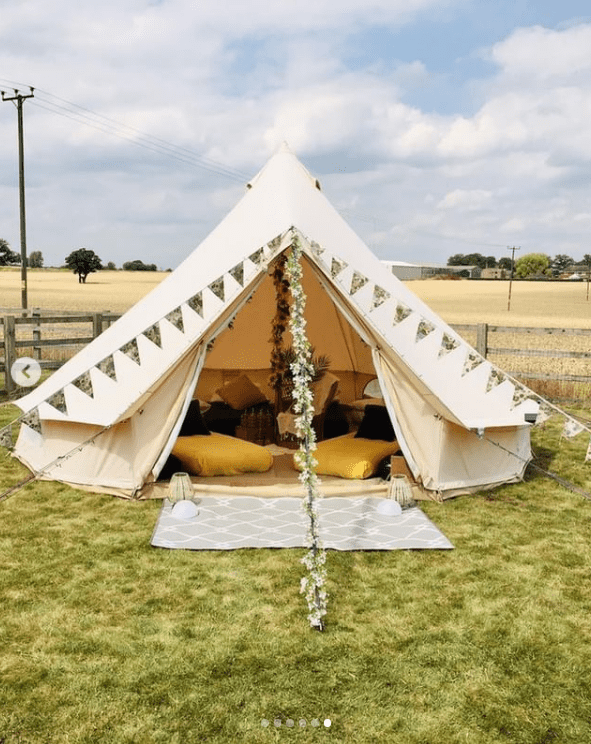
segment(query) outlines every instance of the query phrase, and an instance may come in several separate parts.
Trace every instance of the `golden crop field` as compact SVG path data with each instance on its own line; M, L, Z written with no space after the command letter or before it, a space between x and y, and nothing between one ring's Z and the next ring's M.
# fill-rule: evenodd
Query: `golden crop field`
M485 323L507 326L565 328L591 328L591 299L587 299L587 286L585 282L512 282L511 310L507 310L509 283L505 281L433 280L410 281L406 285L451 325ZM168 274L164 272L139 272L103 271L89 275L86 284L79 284L76 276L69 271L45 269L28 271L28 307L40 307L44 312L57 310L66 311L123 313L165 278ZM489 346L495 348L538 349L541 357L520 357L490 353L490 360L504 370L560 376L571 375L590 376L591 359L549 356L553 351L591 352L591 337L510 333L489 333ZM20 307L21 291L20 269L0 269L0 308ZM589 386L565 383L558 387L569 396L587 397ZM475 334L465 331L464 336L469 343L475 344ZM549 394L548 383L538 383L537 387Z

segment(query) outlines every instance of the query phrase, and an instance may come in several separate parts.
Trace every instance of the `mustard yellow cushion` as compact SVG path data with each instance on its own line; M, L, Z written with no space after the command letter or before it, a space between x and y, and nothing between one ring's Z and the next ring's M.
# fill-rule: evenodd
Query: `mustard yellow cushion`
M185 437L178 437L171 453L180 460L187 473L201 476L234 475L252 472L265 472L270 469L273 463L273 457L269 450L256 444L218 433L212 433L208 435L197 435Z
M349 479L363 479L371 477L375 472L381 460L388 456L396 453L400 449L396 441L390 442L360 438L355 438L354 433L320 442L314 455L318 463L316 471L319 475L336 476ZM294 457L294 469L302 470L297 464Z
M253 383L247 375L243 374L234 380L220 388L216 392L229 406L236 410L241 410L254 405L265 402L267 399L263 392Z

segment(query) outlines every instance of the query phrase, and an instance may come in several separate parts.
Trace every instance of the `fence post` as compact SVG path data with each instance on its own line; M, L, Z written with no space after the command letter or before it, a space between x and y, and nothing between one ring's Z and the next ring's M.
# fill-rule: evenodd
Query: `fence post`
M5 315L3 321L4 332L5 384L5 390L8 395L12 394L16 387L11 375L11 369L13 364L16 359L16 348L15 343L16 341L15 320L14 316Z
M95 313L92 315L93 321L93 338L97 338L102 332L103 328L103 322L102 313Z
M32 333L33 343L41 340L41 325L38 321L37 325L33 326ZM42 350L40 346L33 346L33 356L36 360L40 360L42 355ZM34 319L39 319L41 314L40 308L33 308L30 316Z
M486 358L488 349L488 323L479 323L477 326L476 351L483 357Z

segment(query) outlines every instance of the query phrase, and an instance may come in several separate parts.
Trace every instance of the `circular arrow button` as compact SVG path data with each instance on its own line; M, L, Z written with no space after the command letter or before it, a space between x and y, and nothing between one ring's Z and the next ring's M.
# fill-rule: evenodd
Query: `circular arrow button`
M39 364L35 359L27 357L23 357L16 360L11 367L11 374L12 378L17 385L24 387L34 386L39 381L41 374L41 368Z

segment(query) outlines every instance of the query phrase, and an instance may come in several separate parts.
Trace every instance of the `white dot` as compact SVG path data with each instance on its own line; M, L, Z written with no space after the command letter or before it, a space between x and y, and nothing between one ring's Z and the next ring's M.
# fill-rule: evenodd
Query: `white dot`
M269 725L269 721L266 719L262 719L261 724L262 727L268 727Z
M300 719L299 721L299 725L301 728L305 728L306 726L306 720L304 719Z
M274 726L278 728L281 726L281 719L274 719Z
M294 725L294 720L292 719L287 719L286 724L287 727L293 727Z
M314 719L311 721L311 725L314 727L318 727L320 724L319 720L318 719Z
M331 720L327 718L327 719L324 720L324 725L327 729L328 728L331 726Z

